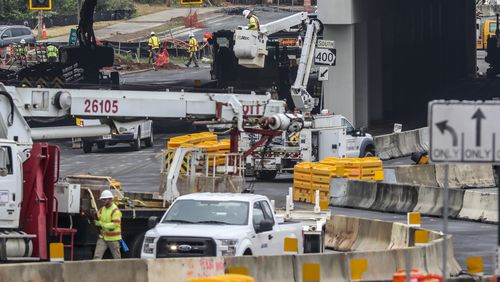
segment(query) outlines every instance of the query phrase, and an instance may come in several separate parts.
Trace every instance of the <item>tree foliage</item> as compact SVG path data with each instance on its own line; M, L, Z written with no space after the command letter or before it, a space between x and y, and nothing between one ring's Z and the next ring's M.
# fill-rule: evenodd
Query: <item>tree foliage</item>
M29 19L35 16L37 12L29 11L29 0L0 0L0 21L9 21ZM52 14L65 15L69 15L76 14L78 10L78 0L53 0L53 7ZM110 10L123 10L134 9L132 0L99 0L96 9L97 11ZM81 4L85 0L80 0Z

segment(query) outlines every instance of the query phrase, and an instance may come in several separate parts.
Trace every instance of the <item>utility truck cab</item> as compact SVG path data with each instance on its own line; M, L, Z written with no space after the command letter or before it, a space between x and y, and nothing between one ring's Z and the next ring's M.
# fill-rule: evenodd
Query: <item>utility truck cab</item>
M253 194L223 193L194 193L177 198L156 226L147 232L144 240L141 258L195 257L208 256L275 255L281 255L285 253L284 247L286 238L297 243L297 253L303 253L302 223L298 222L288 222L275 216L271 203L267 197Z

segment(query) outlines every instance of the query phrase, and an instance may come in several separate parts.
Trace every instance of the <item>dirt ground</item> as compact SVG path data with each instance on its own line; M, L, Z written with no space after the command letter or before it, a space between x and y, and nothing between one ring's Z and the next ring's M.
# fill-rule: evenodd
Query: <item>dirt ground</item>
M143 62L138 63L132 60L130 60L120 56L115 56L115 60L114 65L115 65L115 69L122 71L132 71L139 70L152 69L154 65L146 63L141 63ZM175 64L171 63L158 67L155 68L159 69L180 69L181 67Z

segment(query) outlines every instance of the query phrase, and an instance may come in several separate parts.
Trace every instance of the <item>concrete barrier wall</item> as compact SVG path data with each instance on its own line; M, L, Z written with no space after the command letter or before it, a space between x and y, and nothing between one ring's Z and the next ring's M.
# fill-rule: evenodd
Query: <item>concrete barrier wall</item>
M489 222L498 222L498 199L497 195L488 193L472 191L466 191L464 194L463 207L458 215L459 218Z
M429 147L429 138L428 127L414 130L401 132L402 133L394 133L385 135L375 136L374 139L378 157L385 160L407 156L411 155L414 152L426 151Z
M419 212L424 215L438 216L442 216L443 208L443 201L444 189L437 187L431 187L397 184L377 183L373 182L353 181L350 180L342 186L345 191L344 195L339 198L331 198L330 204L334 206L338 206L381 211L388 212L406 213L412 211ZM492 222L498 222L498 202L496 193L479 192L475 191L453 188L448 189L449 199L449 208L448 212L450 217L477 221ZM332 239L332 245L338 245L338 239ZM338 238L345 238L342 235ZM333 185L331 189L336 189Z
M208 277L225 273L242 273L250 275L258 282L277 281L350 281L352 271L350 263L352 259L366 259L368 266L362 277L363 281L384 280L391 280L395 271L405 266L406 253L410 259L410 267L429 273L440 273L440 266L443 242L438 233L430 231L432 240L427 246L409 247L411 234L414 229L400 223L396 223L342 216L332 216L327 225L327 236L333 246L339 246L351 252L253 257L249 256L235 257L166 259L146 260L134 259L68 262L62 263L35 263L0 265L0 280L8 282L20 281L63 282L97 281L116 282L131 281L158 282L162 281L177 282L184 282L191 278ZM451 235L447 241L449 250L448 255L448 268L452 276L461 270L454 257ZM345 236L351 242L343 245L338 236L346 233L353 234Z
M24 263L20 264L4 264L0 265L0 280L3 282L34 281L41 282L61 282L65 281L63 277L62 264L58 263Z
M389 167L384 169L385 173L392 176L385 181L387 183L408 184L435 187L444 187L444 165L438 164L431 164L429 165L406 165ZM448 188L472 188L495 187L496 185L493 169L491 165L479 164L454 164L449 166Z
M357 239L353 245L351 251L368 251L387 250L391 242L392 226L392 222L386 222L377 220L359 219L359 223L358 234ZM335 218L333 218L334 223L335 225Z
M370 209L374 203L376 199L377 191L377 182L349 181L346 182L334 179L331 183L330 187L330 191L331 197L330 202L332 205L341 206L361 208L366 209Z
M412 211L415 206L416 206L418 197L418 187L414 186L404 186L395 184L377 183L375 190L376 190L376 198L372 205L370 209L374 210L395 212L408 211Z
M339 251L347 251L352 250L352 246L353 246L357 239L359 227L359 218L336 215L334 215L331 220L327 222L326 226L325 237L325 243L326 247Z
M249 256L239 257L226 257L224 260L227 273L237 270L244 270L248 271L247 274L254 278L256 282L259 281L274 281L278 282L283 281L283 282L294 281L294 255L285 255L283 256L269 256L253 257Z
M442 216L443 208L443 194L444 188L428 187L419 187L418 198L417 204L414 209L414 211L419 212L426 215ZM459 213L462 208L464 193L465 191L461 189L448 189L449 197L449 216L453 217L457 217Z
M449 175L448 180L449 184L448 187L467 188L473 188L494 187L496 186L493 168L492 169L492 165L484 164L454 164L449 166ZM446 165L440 164L435 165L436 176L436 180L438 184L438 187L444 187L444 166Z

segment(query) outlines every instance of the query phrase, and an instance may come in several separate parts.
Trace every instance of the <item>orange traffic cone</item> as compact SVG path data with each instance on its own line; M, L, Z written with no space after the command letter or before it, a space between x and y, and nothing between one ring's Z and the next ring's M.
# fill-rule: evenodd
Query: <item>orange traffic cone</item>
M42 26L42 38L43 40L47 39L47 33L46 28L44 23Z

